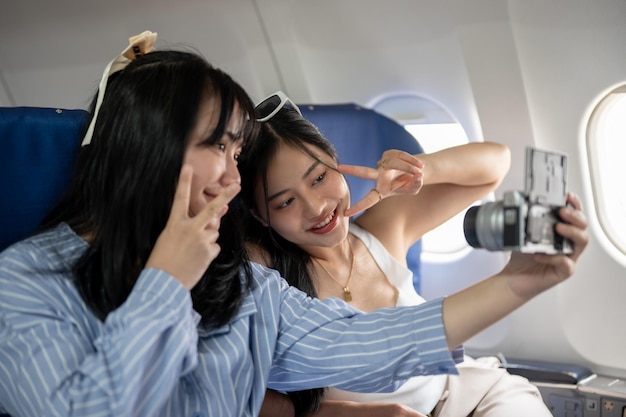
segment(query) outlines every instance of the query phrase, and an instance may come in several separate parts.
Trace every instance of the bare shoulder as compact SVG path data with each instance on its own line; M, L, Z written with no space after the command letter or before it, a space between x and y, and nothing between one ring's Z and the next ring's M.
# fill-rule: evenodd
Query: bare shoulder
M371 234L381 243L390 254L400 262L404 263L408 249L413 242L408 239L406 235L402 217L394 214L393 209L393 205L401 204L402 197L397 196L385 199L376 205L368 209L354 221L357 225Z

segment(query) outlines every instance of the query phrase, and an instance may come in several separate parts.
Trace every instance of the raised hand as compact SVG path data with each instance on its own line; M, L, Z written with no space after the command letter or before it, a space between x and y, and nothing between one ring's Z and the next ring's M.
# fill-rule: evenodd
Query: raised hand
M216 242L219 235L220 218L228 211L228 204L240 190L240 184L234 183L227 187L194 217L190 217L189 212L191 183L193 171L191 167L185 165L181 170L176 192L167 224L158 239L146 264L146 268L157 268L165 271L177 279L184 286L188 289L192 289L200 279L212 261L216 258L220 251L220 247Z
M568 193L567 200L568 206L560 208L559 214L563 222L556 223L556 232L560 235L571 240L573 245L573 253L569 255L555 255L512 253L510 260L502 272L509 274L509 286L516 295L522 298L527 299L563 281L572 275L577 261L589 240L587 229L588 222L582 210L582 205L578 196Z
M355 176L376 181L376 186L366 195L360 200L350 207L345 213L346 216L351 216L371 207L384 198L395 195L408 194L417 194L423 186L423 164L417 157L403 151L393 149L385 151L377 165L377 169L363 166L349 165L342 164L338 166L338 170L344 174Z
M573 250L572 254L532 254L517 252L512 252L509 262L499 273L449 296L444 299L443 315L448 347L454 348L510 313L540 293L564 281L574 273L576 263L588 242L587 220L582 211L582 206L578 197L568 193L567 201L572 207L561 207L559 214L563 222L556 223L556 232L572 241ZM468 313L472 315L472 321L467 321Z

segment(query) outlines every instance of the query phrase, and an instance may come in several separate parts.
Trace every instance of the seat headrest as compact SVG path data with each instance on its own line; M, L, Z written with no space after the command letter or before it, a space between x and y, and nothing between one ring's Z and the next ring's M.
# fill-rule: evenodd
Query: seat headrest
M395 121L371 109L364 108L355 104L348 103L344 104L315 105L298 104L303 116L317 126L321 133L335 145L341 163L375 167L385 149L398 149L413 154L423 153L423 148L405 128ZM416 290L420 292L421 269L420 265L421 247L421 241L417 241L410 249L407 255L407 265L413 273L413 283ZM345 176L350 188L352 203L356 202L368 193L375 184L370 180L349 176Z
M3 106L0 110L0 193L2 204L0 204L0 251L9 245L33 232L47 213L58 200L69 183L81 135L88 113L83 110L66 110L50 108L18 107L7 108Z
M69 183L72 174L75 158L88 116L85 110L66 110L50 108L16 107L12 108L0 108L0 193L2 200L0 207L0 250L35 231L43 218L59 199ZM384 151L392 148L404 150L412 154L422 153L423 149L415 139L398 123L374 111L353 104L311 105L300 105L303 115L313 123L335 145L342 163L370 166L375 166ZM373 181L347 176L353 202L364 196L373 186ZM407 262L414 275L414 285L419 289L421 241L409 250Z

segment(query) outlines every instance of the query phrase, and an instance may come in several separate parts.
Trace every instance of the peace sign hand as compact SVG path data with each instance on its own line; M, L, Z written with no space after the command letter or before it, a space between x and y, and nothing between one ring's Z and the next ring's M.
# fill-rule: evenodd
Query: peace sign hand
M216 258L220 251L217 241L221 217L228 211L228 204L240 190L240 184L234 183L228 186L194 217L189 217L190 194L193 170L188 166L184 166L181 171L176 192L167 224L157 240L146 264L146 268L158 268L168 273L180 281L183 286L190 290L196 285L212 261Z
M377 165L376 169L363 166L341 164L337 167L341 173L367 179L376 180L376 186L360 200L346 210L345 215L349 217L354 215L373 206L384 198L395 195L409 194L414 195L420 191L423 185L423 172L424 164L415 156L403 151L397 150L386 150Z

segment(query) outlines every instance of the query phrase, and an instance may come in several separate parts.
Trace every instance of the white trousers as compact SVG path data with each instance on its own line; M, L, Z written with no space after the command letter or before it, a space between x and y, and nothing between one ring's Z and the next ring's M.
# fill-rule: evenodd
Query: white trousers
M553 417L551 413L544 403L538 389L525 378L510 374L505 370L498 367L500 363L496 357L486 357L477 359L466 358L464 362L458 365L459 375L450 375L442 398L432 413L433 417L531 417Z

